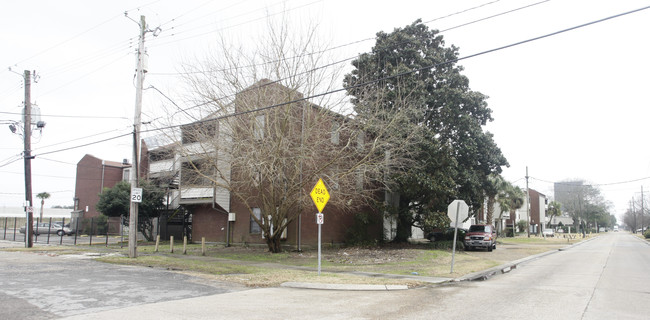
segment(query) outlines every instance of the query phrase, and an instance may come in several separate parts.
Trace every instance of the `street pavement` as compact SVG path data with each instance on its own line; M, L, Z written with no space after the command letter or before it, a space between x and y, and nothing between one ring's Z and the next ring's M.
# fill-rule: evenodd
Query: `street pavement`
M291 287L248 289L224 283L208 283L204 280L163 270L106 265L85 259L77 259L71 273L64 278L86 272L81 278L91 282L95 277L107 275L103 281L93 283L97 291L86 288L73 294L67 293L68 287L56 289L54 284L43 286L32 281L21 280L10 283L0 279L1 311L8 304L27 310L19 319L43 319L54 318L77 319L349 319L566 319L650 319L647 304L650 281L650 244L636 237L622 232L606 234L564 249L534 256L474 275L473 279L489 279L485 281L452 281L417 289L390 291L386 290L369 291L302 289ZM50 276L68 268L61 257L38 257L46 260L34 262L46 265L35 269L29 264L21 265L26 256L37 256L32 254L0 252L0 278L44 272L49 268L57 269ZM52 300L46 298L52 294L60 296ZM9 272L4 271L6 266L12 266ZM72 280L75 286L84 283ZM30 290L25 286L36 286ZM98 269L94 273L88 269Z

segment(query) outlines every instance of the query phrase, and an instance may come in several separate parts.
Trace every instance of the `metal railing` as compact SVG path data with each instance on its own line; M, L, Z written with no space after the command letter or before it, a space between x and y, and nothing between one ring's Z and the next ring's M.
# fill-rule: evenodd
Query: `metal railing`
M96 218L79 218L78 219L54 218L35 219L33 230L34 244L84 245L93 245L102 244L108 247L108 244L121 243L128 240L126 237L127 233L122 225L120 221L102 218ZM0 222L2 240L25 242L25 237L26 217L1 217Z

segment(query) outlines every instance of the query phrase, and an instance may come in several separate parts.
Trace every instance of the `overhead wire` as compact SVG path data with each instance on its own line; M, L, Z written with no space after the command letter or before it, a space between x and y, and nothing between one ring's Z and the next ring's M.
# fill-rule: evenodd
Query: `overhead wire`
M261 17L249 20L233 25L232 25L215 30L211 30L207 32L185 37L186 38L175 39L171 41L161 43L157 43L167 38L163 37L157 39L156 42L152 41L153 44L150 44L149 47L154 47L166 45L176 42L181 41L187 40L207 35L212 33L229 29L250 23L262 20L277 15L285 13L305 7L323 1L321 0L317 0L310 3L301 6L288 9L278 12ZM177 33L171 36L177 35Z
M73 115L66 115L46 114L42 114L39 116L43 117L68 118L74 118L95 119L130 119L126 117L106 116L95 116ZM0 114L21 115L22 117L22 113L14 112L6 112L0 111Z
M219 119L257 112L304 101L315 98L344 91L353 88L363 87L378 82L396 78L426 70L461 61L496 52L535 41L558 35L564 33L606 21L649 9L649 6L644 7L599 19L539 36L527 39L465 56L452 59L439 63L407 71L373 80L360 83L347 87L328 91L323 93L316 94L293 100L246 111L234 113L216 118L206 119L194 122L192 123L198 123L212 121ZM89 145L108 141L130 135L130 133L74 147L51 151L35 155L35 156L60 152ZM167 129L172 129L181 127L188 124L174 125L141 131L141 133L159 131Z
M307 53L303 55L299 55L280 59L272 60L250 65L217 70L221 72L241 68L251 68L285 61L322 53L375 39L376 38L366 38L363 39L340 45L320 51ZM431 20L428 22L439 20L456 15L463 12L467 12L491 4L498 2L498 0L467 9ZM346 62L357 58L356 56L344 59L297 74L298 75L305 73L312 72L324 68ZM183 74L187 75L194 74L201 74L206 72L199 69L199 71L178 73L152 73L149 75L178 75ZM508 11L507 13L511 13L546 2L551 0L546 0ZM183 109L180 110L184 112L185 111L205 105L214 102L209 100L208 102ZM272 81L263 85L264 86L280 82L290 77L273 81ZM235 94L232 94L227 96L219 98L218 100L224 100L228 98L232 98ZM499 14L480 20L482 21L499 16L504 14ZM462 25L467 25L472 23L464 24Z
M542 182L568 186L591 186L593 187L608 186L626 184L637 182L650 179L650 177L646 177L638 178L630 180L614 182L606 183L591 183L585 184L587 183L578 184L574 182L553 182L546 180L533 177L529 177L532 179Z
M503 12L490 16L465 23L456 26L441 30L438 32L444 32L452 30L469 25L480 22L484 21L504 15L511 13L531 7L547 2L551 1L549 0L545 0L543 1L542 1L523 6L518 8Z

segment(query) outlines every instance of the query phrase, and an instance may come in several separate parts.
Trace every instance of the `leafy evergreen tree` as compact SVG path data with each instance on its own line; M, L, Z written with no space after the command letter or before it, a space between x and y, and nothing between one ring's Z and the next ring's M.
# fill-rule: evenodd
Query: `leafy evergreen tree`
M474 212L480 208L490 183L489 174L500 174L502 166L509 165L489 132L484 132L482 127L491 119L491 110L487 107L486 96L470 89L468 78L460 73L464 69L454 63L458 58L458 47L446 47L442 36L418 20L403 28L397 28L392 33L378 32L372 52L363 54L351 64L355 67L343 80L360 120L367 114L377 115L377 110L383 111L386 117L406 109L411 109L409 123L398 134L407 135L419 129L423 138L418 150L411 150L409 165L390 171L388 178L391 191L399 195L399 204L396 209L398 223L396 241L406 241L410 235L411 225L421 226L434 215L445 215L447 205L456 198L465 200ZM445 219L432 219L442 224Z

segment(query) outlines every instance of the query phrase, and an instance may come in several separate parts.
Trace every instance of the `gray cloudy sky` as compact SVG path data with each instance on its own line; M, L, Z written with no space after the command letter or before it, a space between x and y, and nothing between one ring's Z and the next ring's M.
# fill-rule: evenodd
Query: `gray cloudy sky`
M371 38L379 31L389 32L421 18L432 28L442 30L447 45L459 46L461 56L468 56L648 6L648 1L565 0L541 1L490 0L464 1L342 1L338 0L244 1L52 1L6 1L0 14L0 122L5 127L9 121L18 121L24 95L21 75L24 69L35 70L39 81L32 86L32 100L40 109L47 128L34 135L33 194L46 191L52 194L46 205L71 205L74 194L75 164L87 153L104 159L118 161L131 157L129 136L79 148L73 147L126 134L131 130L135 96L133 82L138 26L123 13L136 20L145 14L150 28L161 27L162 31L158 37L147 36L147 44L150 60L145 86L153 85L181 106L186 106L178 72L182 63L194 61L214 48L218 35L246 40L264 33L265 15L285 11L294 23L318 22L322 40L333 46L351 44L332 51L335 58L344 59L370 50L375 41L356 41ZM650 191L650 150L646 146L650 113L648 106L650 63L650 9L502 50L462 60L472 89L486 94L495 120L487 126L511 164L504 172L506 179L524 187L525 167L529 167L530 187L552 196L552 182L577 178L599 185L605 197L612 202L616 214L622 213L643 185ZM6 129L0 131L0 206L22 206L24 197L23 163L19 158L22 148L22 138ZM170 102L155 90L147 90L144 96L143 121L156 121L160 104Z

